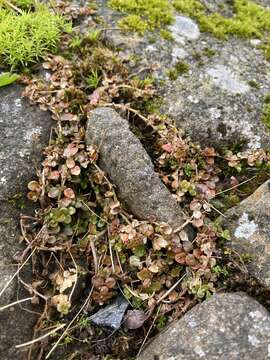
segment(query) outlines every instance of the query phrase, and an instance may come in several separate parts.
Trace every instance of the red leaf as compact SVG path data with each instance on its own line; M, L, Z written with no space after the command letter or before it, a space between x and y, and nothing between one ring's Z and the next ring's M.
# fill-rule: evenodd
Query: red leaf
M167 144L162 145L162 149L167 152L170 153L173 151L173 148L171 143L167 143Z
M70 188L66 188L64 191L64 193L65 197L66 197L70 199L74 199L75 198L75 194L73 190Z

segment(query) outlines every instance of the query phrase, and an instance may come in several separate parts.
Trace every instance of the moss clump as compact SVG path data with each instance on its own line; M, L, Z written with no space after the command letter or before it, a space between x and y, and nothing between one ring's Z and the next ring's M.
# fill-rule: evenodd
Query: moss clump
M179 77L178 76L182 75L188 72L189 70L189 64L183 61L178 61L173 68L169 69L167 72L168 77L172 80L174 81L175 80Z
M252 80L248 81L249 86L253 87L255 89L260 89L260 84L255 80Z
M118 24L122 29L131 30L139 33L143 35L147 28L147 22L143 20L142 19L140 16L133 14L135 15L130 15L126 16L120 20L119 20Z
M229 35L234 35L245 38L255 37L262 38L270 31L270 10L249 0L233 0L234 16L230 18L227 18L218 13L213 13L209 14L203 4L198 0L174 0L173 4L176 10L196 19L199 24L202 31L210 32L218 38L227 39ZM270 55L270 42L268 38L268 45L265 46L265 53Z
M173 39L173 36L170 31L163 29L161 30L160 31L160 36L164 39L170 41L174 40Z
M265 55L266 59L270 61L270 36L261 47Z
M119 21L119 26L123 28L132 30L138 32L142 34L147 30L152 31L163 26L168 25L172 23L174 19L173 12L173 8L168 0L110 0L108 3L109 6L114 9L126 14L124 18Z
M22 10L21 14L16 13L9 9L4 8L4 6L0 6L0 57L3 63L9 65L13 68L23 67L31 65L41 59L47 51L53 51L56 49L59 42L61 33L66 26L65 20L61 16L51 12L47 5L37 4L33 12Z
M216 51L210 48L207 48L207 47L203 49L203 55L207 56L208 57L212 57L216 55Z
M262 115L261 119L262 121L269 130L270 130L270 93L268 94L267 94L264 100L264 105L262 111Z

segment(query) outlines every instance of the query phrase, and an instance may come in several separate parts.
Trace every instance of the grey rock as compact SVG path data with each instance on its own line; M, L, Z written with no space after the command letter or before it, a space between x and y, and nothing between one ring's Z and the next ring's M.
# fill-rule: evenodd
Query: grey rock
M213 83L218 87L232 94L242 94L247 92L251 89L250 88L247 84L239 79L228 66L221 65L217 64L212 68L208 69L206 72L212 79Z
M260 186L253 194L236 206L226 212L226 218L222 220L223 226L230 231L231 236L231 240L225 244L235 250L238 254L243 256L249 260L246 264L247 268L252 276L253 276L266 287L270 290L270 224L269 220L270 208L270 180Z
M198 37L198 27L193 20L176 12L176 23L171 27L175 40L171 41L164 40L157 34L155 43L152 43L153 34L146 34L142 37L131 33L122 33L115 31L109 31L105 34L109 42L120 49L119 54L128 64L132 72L147 76L149 75L148 71L143 69L154 69L152 74L164 84L160 89L164 102L160 110L174 119L178 127L184 130L187 135L194 141L206 146L225 147L242 145L246 149L268 148L270 144L270 138L268 130L261 120L261 114L265 96L270 91L269 82L270 66L257 42L249 39L243 39L232 37L226 41L218 39L210 34L201 32ZM99 8L97 13L108 23L108 27L115 27L121 15L106 6L106 1L98 0ZM171 81L168 77L168 70L176 63L177 59L182 59L189 64L190 69L188 73L178 77L177 81ZM210 12L220 12L220 5L223 9L222 13L226 16L232 16L232 6L227 2L220 0L203 0ZM181 23L183 29L190 28L183 25L183 18L185 23L193 25L192 39L181 34ZM265 6L268 1L259 1ZM209 55L208 49L213 51L212 56ZM190 35L188 30L186 36Z
M122 296L118 296L114 301L113 303L100 310L96 313L93 315L89 317L90 321L95 325L99 326L113 328L111 329L117 330L119 329L122 323L122 321L129 304Z
M215 56L203 58L203 64L199 66L191 60L189 74L178 78L175 82L167 83L164 92L164 104L161 110L175 119L177 126L181 128L195 141L207 146L211 145L216 147L240 145L247 149L268 148L270 141L269 132L261 120L261 114L265 95L269 90L269 65L259 50L253 47L250 42L238 39L232 39L222 42L208 35L204 34L200 36L201 42L196 44L196 50L199 54L205 47L215 51ZM251 80L253 84L257 84L257 88L250 86ZM184 50L190 51L187 46Z
M179 47L176 47L172 49L172 53L173 63L176 63L179 59L183 59L187 57L188 57L189 54L183 49Z
M154 171L154 167L149 156L136 136L130 131L128 122L119 116L117 112L109 108L96 108L90 115L87 126L86 140L88 145L96 145L100 151L100 161L101 167L109 176L112 182L117 186L117 190L119 197L130 211L138 218L152 220L169 223L172 227L177 227L183 223L181 210L169 191L161 181L158 176Z
M41 149L47 142L51 125L50 117L48 113L43 112L36 107L30 105L21 95L23 87L19 85L13 85L0 89L0 133L1 137L0 150L0 253L0 292L18 268L12 256L18 251L22 252L22 247L18 244L21 236L19 222L21 212L26 214L33 215L34 206L25 200L25 195L27 188L27 183L35 176L36 168L41 159ZM24 351L16 351L13 346L32 339L32 328L37 318L32 314L24 311L18 306L0 312L0 348L1 360L24 359ZM29 297L29 293L17 289L15 280L3 294L0 300L0 306L6 305L20 298ZM21 276L27 281L31 276L31 270L26 266ZM19 198L25 208L19 209L16 205L16 200L11 203L14 196ZM23 308L29 308L28 303L24 303Z
M229 294L218 294L198 305L188 312L179 320L173 323L163 332L158 335L146 348L137 360L196 360L201 359L206 360L264 360L269 358L270 354L269 350L270 338L270 316L266 309L256 301L243 293L233 293Z
M191 40L195 40L199 38L200 34L199 28L197 24L193 20L188 17L182 16L177 15L175 18L175 22L174 24L169 26L169 30L170 30L177 43L181 43L180 44L184 43L184 39Z

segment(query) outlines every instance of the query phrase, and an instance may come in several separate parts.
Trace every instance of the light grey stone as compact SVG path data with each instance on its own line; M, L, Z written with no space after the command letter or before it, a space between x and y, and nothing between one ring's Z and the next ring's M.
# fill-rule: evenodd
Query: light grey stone
M172 49L172 55L174 64L176 62L178 61L176 60L187 58L189 54L184 49L177 46Z
M270 181L268 181L262 185L250 196L235 207L232 208L226 212L226 218L222 220L223 226L231 232L231 240L225 244L236 251L241 256L250 258L246 265L251 275L254 277L266 287L270 290L270 224L269 220L270 208Z
M176 41L181 43L183 42L183 38L189 40L195 40L199 38L200 34L199 28L197 24L193 20L188 17L177 15L175 18L175 22L174 24L169 26L169 30L173 33L172 34Z
M213 82L215 85L223 90L227 91L232 94L242 94L247 92L251 89L250 88L246 83L240 80L236 74L234 74L232 70L227 66L217 64L213 68L207 69L207 73L211 78Z
M201 304L196 306L185 314L181 319L169 325L167 329L158 335L146 348L136 360L249 360L267 360L270 356L270 316L266 309L256 301L243 293L232 293L228 294L216 294Z
M89 317L90 321L95 325L103 327L108 327L117 330L119 329L121 325L126 311L129 305L129 303L122 296L118 296L112 303L104 308L101 309L96 313Z

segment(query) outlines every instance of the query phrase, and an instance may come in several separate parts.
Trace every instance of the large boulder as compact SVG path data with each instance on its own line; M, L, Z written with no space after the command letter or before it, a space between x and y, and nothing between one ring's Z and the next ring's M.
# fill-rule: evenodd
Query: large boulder
M246 261L246 266L252 276L256 278L261 284L270 289L270 220L270 181L267 181L256 190L253 194L236 206L226 212L226 218L223 218L223 226L230 231L231 240L225 244L232 249Z
M163 101L161 112L168 114L174 119L178 127L184 129L186 134L203 145L224 146L242 146L249 149L253 149L270 146L270 138L268 130L261 120L262 108L264 104L264 99L269 90L269 64L260 48L261 43L260 39L241 39L233 36L227 40L220 40L210 34L201 32L196 21L175 11L175 23L168 27L175 40L166 40L157 33L147 33L143 36L130 32L116 31L117 22L123 15L109 8L105 0L96 0L99 6L98 13L107 23L109 30L104 33L109 42L119 49L119 54L127 63L133 73L148 76L151 69L156 78L162 80L163 86L159 86ZM220 12L221 4L223 13L232 14L232 1L222 2L215 0L209 0L206 7L213 12ZM171 80L168 75L179 61L185 62L189 66L189 70L179 75L176 80Z
M108 174L111 180L117 187L117 192L119 197L130 211L137 217L144 220L150 220L169 223L173 227L179 227L183 222L183 218L181 210L169 191L161 181L157 173L155 173L153 164L145 149L137 138L130 130L128 121L120 117L115 110L108 108L98 108L93 110L89 118L87 128L86 139L87 145L95 145L99 148L101 168Z
M20 213L26 213L33 216L34 207L25 198L27 184L35 175L42 153L41 149L47 142L50 132L51 122L49 114L42 111L28 103L21 95L23 87L19 85L13 85L0 89L0 133L1 137L0 150L0 159L1 163L0 172L0 285L0 292L17 270L16 263L13 258L16 252L22 252L22 248L19 244L21 234L19 225ZM0 312L0 356L2 360L20 360L24 358L23 353L15 350L14 345L30 340L32 335L32 327L36 320L35 315L25 311L18 305L16 306ZM17 289L16 278L0 297L0 307L22 298L29 297L29 293ZM23 272L24 278L30 278L31 274L26 265ZM29 303L23 303L23 308L29 308Z
M163 332L158 335L146 348L137 360L196 360L201 359L206 360L266 360L269 356L270 328L270 316L266 309L256 301L243 293L233 293L229 294L218 294L187 312L181 319L173 323Z

